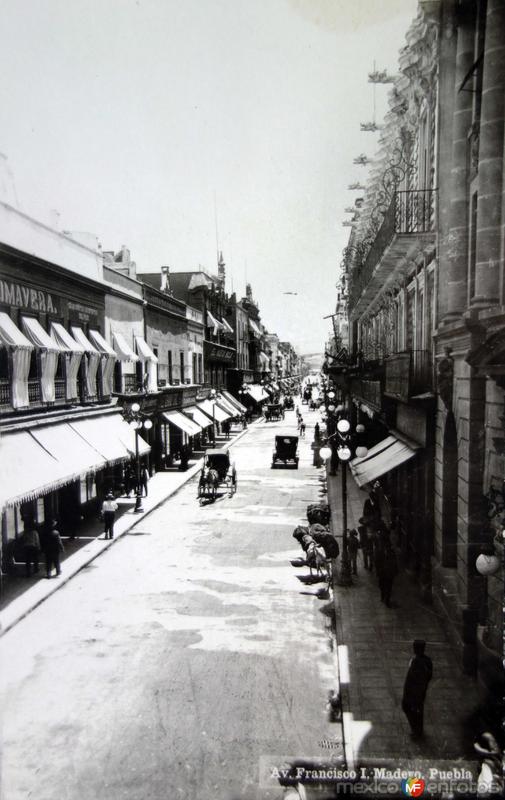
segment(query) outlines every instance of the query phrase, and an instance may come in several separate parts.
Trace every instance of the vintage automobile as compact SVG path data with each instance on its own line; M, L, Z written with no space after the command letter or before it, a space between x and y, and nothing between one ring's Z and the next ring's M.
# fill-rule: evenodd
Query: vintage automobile
M219 488L224 487L229 491L230 497L237 491L237 474L235 466L230 457L229 449L210 449L206 451L204 463L199 479L197 496L200 501L204 498L215 499Z
M265 421L284 419L284 407L280 404L269 404L265 407L264 411Z
M271 468L275 468L280 461L285 467L291 465L296 469L298 469L299 458L298 451L298 436L290 435L277 435L275 438L275 447L273 454Z

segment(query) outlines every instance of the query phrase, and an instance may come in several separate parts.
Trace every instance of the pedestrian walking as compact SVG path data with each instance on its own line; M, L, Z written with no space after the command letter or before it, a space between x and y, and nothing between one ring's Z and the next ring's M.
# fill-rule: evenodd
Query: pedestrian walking
M319 423L316 422L314 429L314 437L315 441L319 441L320 439L320 428Z
M305 424L303 420L304 419L301 419L299 429L300 436L301 438L305 438L306 425Z
M347 542L347 548L353 574L357 576L357 561L358 551L360 547L360 543L356 529L351 529L348 535Z
M118 505L114 498L112 492L109 492L103 502L101 512L104 524L105 539L112 539L114 534L114 528L115 514L118 509Z
M131 464L129 464L125 467L124 478L125 496L129 497L133 487L134 490L134 476Z
M377 496L374 490L371 490L367 499L365 500L363 508L363 516L367 522L374 522L380 518L380 508Z
M433 670L432 660L425 653L426 641L417 638L413 643L414 656L410 661L404 685L402 704L402 709L406 715L410 726L413 738L420 738L423 734L424 703L428 686L432 678Z
M373 566L373 543L371 530L364 522L364 518L361 518L359 527L358 528L363 559L363 564L365 569L372 572Z
M140 479L141 477L141 492L146 498L148 495L148 491L149 473L146 467L144 465L141 469ZM187 452L186 446L183 446L183 451ZM186 461L186 467L187 465L187 459ZM182 454L181 459L182 461Z
M32 520L25 521L26 527L20 538L21 545L23 550L23 557L25 564L26 577L30 577L33 566L33 574L38 573L39 569L40 545L40 541L38 533L35 528Z
M391 607L391 596L394 578L398 572L398 566L395 552L388 543L382 550L381 566L378 572L379 587L381 596L381 600L387 607Z
M60 561L61 555L64 551L64 547L59 533L57 520L53 520L49 530L44 537L43 544L46 566L46 572L47 578L51 578L52 569L54 568L58 577L61 573Z

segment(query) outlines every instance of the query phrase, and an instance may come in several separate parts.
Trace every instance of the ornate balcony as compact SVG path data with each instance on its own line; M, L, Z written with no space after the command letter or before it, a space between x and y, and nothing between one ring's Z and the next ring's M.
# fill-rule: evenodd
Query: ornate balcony
M6 406L10 405L11 401L11 395L10 380L1 379L0 382L0 406Z
M41 392L40 381L37 379L33 380L28 380L28 395L30 403L41 403Z
M405 270L409 268L409 262L424 248L435 242L435 207L436 189L431 190L413 190L396 192L385 214L381 225L364 258L354 256L351 270L349 296L349 308L354 317L363 312L371 300L375 299L385 284L404 277Z
M127 394L136 393L142 389L139 390L137 376L133 374L127 374L123 376L124 384L124 393Z

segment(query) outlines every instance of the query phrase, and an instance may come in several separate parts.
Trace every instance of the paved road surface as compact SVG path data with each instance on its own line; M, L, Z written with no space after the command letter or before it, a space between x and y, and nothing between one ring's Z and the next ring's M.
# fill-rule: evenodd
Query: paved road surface
M326 616L319 611L324 603L312 594L323 584L303 586L289 560L301 553L291 535L294 526L304 520L306 504L318 499L320 471L312 466L311 429L302 443L300 470L269 469L273 436L282 431L296 432L293 411L284 422L255 425L232 451L238 470L238 494L220 497L214 504L198 507L194 480L8 633L2 640L1 700L3 711L2 800L120 800L198 800L283 797L278 781L261 779L266 764L281 765L284 757L326 757L323 741L340 737L340 726L327 722L327 693L336 686L333 639Z

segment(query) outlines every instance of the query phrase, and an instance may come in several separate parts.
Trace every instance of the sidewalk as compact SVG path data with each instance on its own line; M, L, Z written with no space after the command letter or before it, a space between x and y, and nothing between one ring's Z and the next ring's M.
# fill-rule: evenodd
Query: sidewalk
M353 587L334 586L338 658L344 725L345 750L348 765L390 763L392 767L423 762L433 767L448 760L456 767L469 769L475 776L478 772L477 759L473 753L471 718L480 703L475 681L462 673L435 609L421 602L415 582L402 570L394 582L391 609L381 603L375 574L365 571L360 553L358 560L358 576L353 576ZM426 652L433 660L434 672L425 703L425 737L419 741L411 739L409 726L401 707L404 680L412 653L412 643L415 638L426 639ZM336 476L328 476L328 496L332 511L332 527L342 550L341 465ZM366 494L358 488L348 472L348 528L357 528Z
M41 565L40 577L27 578L20 576L12 577L6 576L4 580L5 590L3 594L0 615L0 636L4 634L97 557L165 501L172 496L195 475L199 472L204 458L200 458L184 472L173 471L156 473L149 481L148 497L142 497L143 513L134 513L135 498L118 498L120 510L114 526L114 539L106 540L103 535L103 522L90 520L80 532L78 538L74 540L63 539L66 551L76 550L62 560L62 572L60 576L49 579L42 577L45 571ZM218 437L216 447L231 446L247 433L247 429L233 431L230 438ZM252 423L260 422L262 417Z

